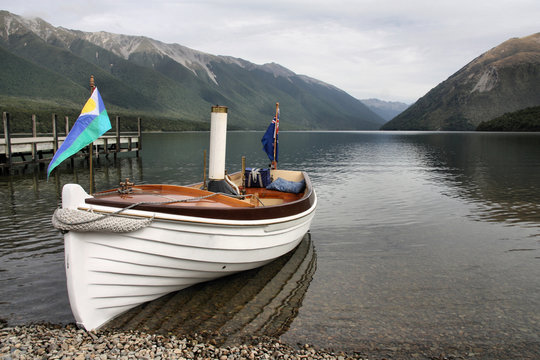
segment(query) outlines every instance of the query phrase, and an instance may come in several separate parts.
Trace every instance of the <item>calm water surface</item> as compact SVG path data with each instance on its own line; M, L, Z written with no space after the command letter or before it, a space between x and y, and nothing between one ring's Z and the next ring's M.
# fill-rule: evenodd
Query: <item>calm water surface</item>
M512 352L519 358L540 357L540 142L540 134L352 132L280 132L280 169L304 169L309 172L319 197L319 207L310 233L316 256L317 268L292 322L280 338L289 343L308 343L327 348L392 355L398 349L413 349L420 344L424 352L467 355L472 358ZM65 165L47 183L44 171L33 167L15 169L14 175L0 177L0 225L2 232L0 243L0 316L12 325L39 321L65 323L73 321L65 287L62 237L50 224L51 215L60 200L61 185L76 181L88 188L88 170L82 160L77 160L75 171ZM172 134L145 134L140 159L128 155L117 160L101 158L96 166L96 189L101 190L115 186L127 176L137 183L189 183L202 180L203 149L208 149L208 133L176 133ZM260 132L233 132L228 134L227 170L240 171L242 155L246 155L248 166L265 167L268 162L260 148Z

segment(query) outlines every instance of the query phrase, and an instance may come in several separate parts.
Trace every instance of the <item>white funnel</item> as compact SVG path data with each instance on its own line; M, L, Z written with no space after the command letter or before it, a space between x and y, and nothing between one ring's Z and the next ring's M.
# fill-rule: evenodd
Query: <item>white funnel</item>
M227 124L227 114L228 108L224 106L212 106L211 113L210 145L209 156L209 180L223 180L225 177L225 164L226 146Z

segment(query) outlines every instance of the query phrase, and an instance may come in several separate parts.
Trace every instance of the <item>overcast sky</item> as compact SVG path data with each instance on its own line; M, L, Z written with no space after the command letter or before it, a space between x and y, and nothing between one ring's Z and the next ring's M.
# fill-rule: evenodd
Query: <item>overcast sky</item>
M372 98L412 103L482 53L513 37L522 37L540 32L540 0L255 0L74 0L64 1L42 0L0 0L0 9L27 17L40 17L55 26L92 32L99 31L146 36L168 43L176 43L212 54L239 57L257 64L274 62L284 66L298 74L304 74L339 87L358 99Z

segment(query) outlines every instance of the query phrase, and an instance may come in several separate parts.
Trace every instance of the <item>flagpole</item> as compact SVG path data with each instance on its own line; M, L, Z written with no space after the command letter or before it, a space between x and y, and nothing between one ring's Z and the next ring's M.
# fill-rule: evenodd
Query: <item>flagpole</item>
M93 141L88 145L90 146L89 153L89 179L90 183L89 190L89 194L92 195L93 193ZM90 81L91 94L93 93L95 86L94 80L94 76L92 75L91 74Z
M276 155L277 141L277 135L279 123L279 117L278 119L279 113L279 102L276 102L275 124L274 129L274 139L273 154L273 158L272 165L273 169L277 169Z

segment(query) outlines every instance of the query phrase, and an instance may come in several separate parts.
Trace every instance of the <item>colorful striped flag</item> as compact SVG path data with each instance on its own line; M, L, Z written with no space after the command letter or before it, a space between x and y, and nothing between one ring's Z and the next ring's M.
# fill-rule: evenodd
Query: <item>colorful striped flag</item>
M53 157L47 169L47 179L52 170L62 162L73 155L111 129L111 124L102 99L96 86L88 101L87 101L73 127L60 147Z

